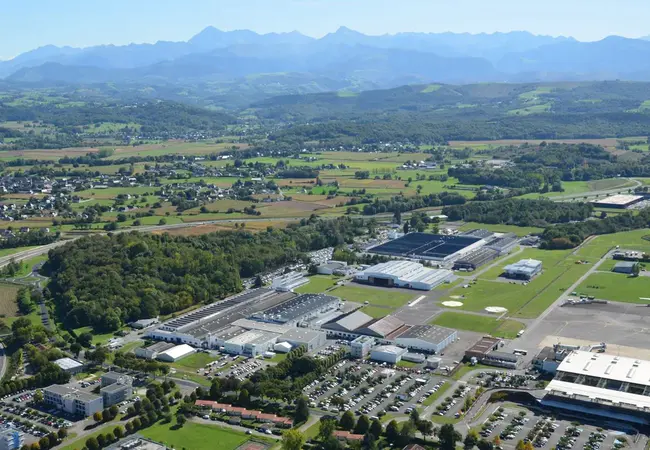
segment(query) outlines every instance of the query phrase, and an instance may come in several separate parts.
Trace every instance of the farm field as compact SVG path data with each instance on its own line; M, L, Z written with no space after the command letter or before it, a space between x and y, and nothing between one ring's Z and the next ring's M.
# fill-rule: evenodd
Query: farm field
M509 319L501 320L488 316L464 313L460 312L446 311L437 316L431 323L433 325L488 334L509 339L516 337L517 333L526 327L522 323Z
M0 316L9 318L10 317L16 317L18 314L18 310L16 302L16 296L21 286L5 283L0 283Z
M629 303L646 304L650 303L648 300L639 300L642 298L650 298L650 277L644 276L634 277L630 277L624 274L614 273L593 273L578 288L579 294L593 295L598 299Z
M370 305L387 307L392 308L397 308L402 306L415 297L415 294L408 294L403 292L380 289L376 289L369 287L353 286L348 285L339 287L330 292L331 295L337 296L345 300L361 303L368 301Z
M314 275L309 277L309 282L293 290L297 293L302 294L311 293L313 294L325 292L328 289L336 285L337 279L336 277L327 276L323 275Z

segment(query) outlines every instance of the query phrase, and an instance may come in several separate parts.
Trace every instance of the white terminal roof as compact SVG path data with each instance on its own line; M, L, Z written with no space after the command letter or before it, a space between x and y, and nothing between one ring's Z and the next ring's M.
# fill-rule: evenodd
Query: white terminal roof
M279 336L275 333L265 331L251 330L244 333L234 337L227 341L228 344L236 345L255 344L260 343L267 342Z
M363 273L367 275L378 274L376 275L392 276L406 282L436 283L439 280L448 276L453 272L443 269L433 269L425 267L421 264L409 261L396 260L378 264L365 269Z
M636 359L605 354L594 353L576 350L569 353L558 367L558 371L586 375L624 382L650 386L650 361Z
M194 348L186 344L181 344L169 349L162 352L158 355L167 355L170 357L175 359L180 358L186 355L194 352L195 350Z

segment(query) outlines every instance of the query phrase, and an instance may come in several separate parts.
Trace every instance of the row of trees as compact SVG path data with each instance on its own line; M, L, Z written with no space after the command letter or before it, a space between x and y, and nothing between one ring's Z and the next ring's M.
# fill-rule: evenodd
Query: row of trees
M448 206L443 209L442 214L447 215L449 220L475 222L493 224L510 224L520 226L536 226L543 227L555 223L566 223L574 221L582 221L590 217L593 211L593 206L588 203L565 203L548 200L504 199L503 200L482 202L473 202L458 206Z

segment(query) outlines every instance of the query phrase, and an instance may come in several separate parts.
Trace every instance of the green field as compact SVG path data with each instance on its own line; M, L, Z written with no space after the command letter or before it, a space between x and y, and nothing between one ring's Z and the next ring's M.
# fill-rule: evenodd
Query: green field
M449 296L441 300L455 300L463 302L461 309L478 312L482 312L487 306L499 306L507 308L509 316L515 318L533 318L538 316L556 300L574 282L590 268L591 264L575 264L581 258L571 255L571 251L550 251L535 249L527 249L519 254L504 260L498 265L483 273L475 284L471 284L469 288L457 287L449 291ZM536 259L543 262L543 272L537 276L526 285L520 284L512 284L507 281L497 281L505 265L527 258Z
M367 305L362 308L361 311L370 316L374 318L380 318L390 314L395 310L392 308L373 306Z
M0 249L0 257L3 257L8 256L28 250L35 248L37 247L35 246L31 246L29 247L22 247L14 248Z
M599 259L609 251L619 245L621 249L634 250L650 252L650 240L642 239L645 237L650 237L650 229L643 229L637 230L598 236L590 240L586 245L579 249L577 254L583 258L594 259Z
M92 343L96 345L102 345L115 336L114 332L102 333L100 334L95 332L91 326L87 326L78 328L74 329L75 334L78 336L83 333L88 332L92 334L93 338Z
M172 365L181 368L189 369L194 370L198 369L203 368L209 363L219 359L218 357L216 358L206 353L195 353L186 357L174 362Z
M314 275L309 277L309 282L293 290L301 294L310 293L314 294L323 292L335 285L337 281L337 278L329 276L321 275Z
M517 333L526 327L521 323L511 319L499 320L492 317L466 313L449 311L445 311L436 317L430 324L450 328L476 332L511 339L516 337Z
M403 306L410 300L414 298L414 295L401 292L384 289L377 289L369 287L353 286L348 285L339 287L330 292L330 294L341 298L345 300L361 303L368 301L370 305L377 306L382 306L392 308L397 308Z
M577 288L580 294L592 295L599 299L629 303L646 304L650 303L648 300L640 300L640 298L650 298L650 277L644 276L634 277L630 277L624 274L614 273L593 273Z
M183 448L195 450L211 450L217 448L221 450L233 450L249 440L250 438L243 433L229 428L211 425L189 422L179 429L172 429L173 425L159 423L141 431L140 434L157 442L161 442L173 448L181 449Z

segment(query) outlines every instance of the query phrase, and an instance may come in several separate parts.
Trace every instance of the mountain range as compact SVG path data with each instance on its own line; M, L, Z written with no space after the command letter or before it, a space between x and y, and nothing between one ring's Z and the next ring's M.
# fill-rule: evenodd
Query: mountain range
M596 42L580 42L570 37L540 36L525 32L483 34L453 33L400 33L391 35L369 36L344 27L319 39L308 37L297 32L260 34L247 30L225 32L209 26L186 42L158 42L154 44L106 45L82 48L47 46L24 53L9 61L0 62L0 77L9 82L28 83L126 83L156 85L198 85L223 86L222 90L236 85L239 93L253 83L256 89L285 93L320 92L331 90L358 90L388 88L408 84L434 82L451 83L607 80L617 79L643 81L650 80L650 42L649 38L634 39L612 36Z

